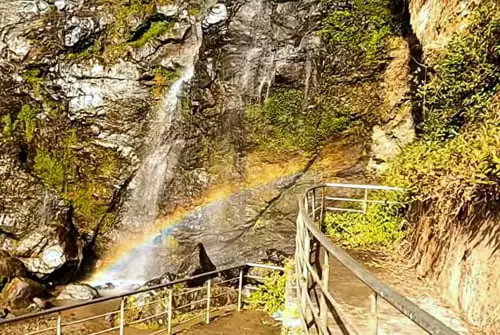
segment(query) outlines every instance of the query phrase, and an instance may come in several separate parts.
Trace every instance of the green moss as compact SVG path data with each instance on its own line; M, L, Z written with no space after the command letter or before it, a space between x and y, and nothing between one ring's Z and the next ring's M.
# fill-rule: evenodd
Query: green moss
M21 110L18 114L14 127L15 129L21 123L24 129L26 141L29 143L33 140L33 137L36 130L36 117L39 112L38 109L28 104L22 106Z
M44 184L60 192L64 190L66 178L65 175L65 170L64 166L58 158L54 155L45 151L41 150L37 150L36 157L35 155L33 170L35 175L36 175L43 180Z
M304 93L299 90L281 90L266 100L263 105L258 105L250 107L246 115L250 141L257 149L277 153L283 153L297 151L316 151L317 146L334 134L342 130L346 127L348 119L340 109L334 109L326 105L318 106L313 109L304 109Z
M201 8L193 6L188 9L188 14L193 17L196 17L200 15L201 13Z
M11 117L9 114L2 116L2 125L3 123L2 133L5 137L9 137L12 136L13 129L13 125Z
M153 95L156 97L162 97L164 93L165 88L170 86L178 79L179 79L181 74L180 71L174 71L166 69L163 67L159 66L154 68L153 72L155 76L154 78Z
M41 72L40 70L35 68L36 69L32 69L26 70L23 74L23 78L31 87L35 98L41 98L42 95L41 90L42 85L45 81L45 79L41 76Z
M175 22L169 21L161 21L157 22L153 22L150 27L137 41L131 42L131 45L135 47L142 47L148 43L148 42L153 40L165 33L169 31L173 26Z

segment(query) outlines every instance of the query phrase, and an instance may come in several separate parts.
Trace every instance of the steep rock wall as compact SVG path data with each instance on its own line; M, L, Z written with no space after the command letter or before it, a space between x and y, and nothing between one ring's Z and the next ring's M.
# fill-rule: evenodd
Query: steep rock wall
M413 255L419 274L432 280L440 289L444 298L463 313L471 323L480 327L488 333L493 333L500 328L499 309L498 310L500 291L498 284L500 279L498 269L500 265L499 243L498 197L485 195L484 203L464 210L453 218L445 235L438 230L450 219L445 217L437 218L433 215L433 204L426 204L425 210L419 211L414 218L416 225L414 251ZM478 8L482 1L454 1L412 0L409 4L412 28L422 45L425 56L438 57L454 35L465 34L473 11ZM498 93L495 104L495 97L492 103L498 111Z

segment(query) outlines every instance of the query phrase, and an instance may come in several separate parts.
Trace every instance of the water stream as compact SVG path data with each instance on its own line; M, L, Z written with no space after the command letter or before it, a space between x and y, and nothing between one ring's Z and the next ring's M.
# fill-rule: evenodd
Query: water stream
M156 116L150 127L147 139L145 159L137 171L129 186L129 196L124 205L121 214L121 229L127 233L117 239L119 243L132 243L129 239L131 235L145 235L153 227L158 214L158 206L164 191L164 185L173 178L184 143L182 139L168 139L176 120L179 120L181 116L179 108L180 102L185 85L190 82L194 74L194 70L202 38L201 25L193 22L193 36L180 49L175 63L183 65L180 76L166 92L157 110ZM145 247L131 257L115 271L107 274L106 281L118 286L130 287L132 285L144 283L148 278L147 270L150 259L150 249Z

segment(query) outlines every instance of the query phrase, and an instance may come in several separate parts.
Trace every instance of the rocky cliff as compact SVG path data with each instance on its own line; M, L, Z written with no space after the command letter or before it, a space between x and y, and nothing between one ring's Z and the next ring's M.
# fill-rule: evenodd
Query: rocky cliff
M493 157L495 133L485 119L496 107L490 98L496 93L498 51L493 42L497 30L485 13L480 24L471 24L485 1L412 1L256 0L199 1L195 0L28 0L10 0L0 3L0 247L0 280L11 281L12 273L48 284L66 282L82 272L100 268L103 281L146 281L165 272L177 274L200 242L215 267L253 260L274 259L293 252L296 194L308 185L326 180L367 180L365 170L389 171L388 182L409 188L423 212L448 217L471 205L453 207L455 199L495 199L481 196L495 193L495 183ZM484 206L486 220L476 229L412 220L413 244L419 273L437 279L450 301L463 309L476 324L492 325L485 310L494 308L492 281L483 278L495 275L497 240L490 208ZM459 179L470 188L458 191L443 187ZM485 145L475 146L480 135L474 124L489 134ZM462 160L487 162L464 171ZM462 148L458 141L478 150L451 152L446 147ZM447 162L429 162L429 157L448 157ZM452 200L442 205L443 194L453 194ZM440 196L423 196L428 189ZM467 34L476 38L461 42ZM479 296L481 304L472 303Z
M498 3L487 1L422 1L416 0L409 3L412 27L421 43L427 66L422 69L429 83L423 96L424 118L431 119L433 113L428 109L434 109L447 129L454 129L460 141L465 141L466 150L455 140L448 144L446 139L439 139L443 149L438 154L444 165L435 164L436 160L418 156L419 166L432 166L426 173L418 172L420 181L413 180L414 185L428 185L416 192L427 195L422 197L414 218L416 225L413 256L419 275L430 279L437 284L444 298L464 313L469 321L489 333L494 333L500 325L498 316L499 276L500 257L498 253L499 238L498 173L499 136L498 121L499 111L498 74L499 12ZM439 133L434 130L423 129L423 137ZM478 114L464 112L476 108ZM452 110L456 114L449 114L445 109ZM429 128L437 129L428 122ZM467 150L478 155L467 154ZM474 96L481 97L473 102ZM468 174L482 177L468 177ZM441 185L433 188L430 184Z
M294 113L304 110L317 82L321 45L317 33L322 14L317 1L229 1L224 3L185 1L13 1L0 3L1 100L0 109L3 130L0 135L1 179L0 237L2 249L23 262L31 274L44 281L66 281L81 268L82 261L91 254L108 255L111 246L122 246L132 239L148 239L158 242L157 235L168 235L177 247L157 252L160 257L171 257L171 272L196 242L203 242L218 265L265 257L272 249L292 253L294 198L287 200L290 207L275 212L272 229L265 224L269 210L309 167L318 154L308 150L295 155L289 167L282 159L269 160L253 154L248 132L247 110L277 92L295 89L300 106ZM189 213L171 234L163 232L167 221L180 213ZM229 188L224 194L214 199L210 195ZM147 260L157 260L155 251Z

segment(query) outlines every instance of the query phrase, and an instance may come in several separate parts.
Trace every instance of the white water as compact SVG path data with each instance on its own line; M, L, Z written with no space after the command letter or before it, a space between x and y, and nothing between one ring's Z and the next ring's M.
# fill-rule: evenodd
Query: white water
M124 205L121 215L121 227L126 234L143 234L150 233L150 229L157 218L159 202L163 195L165 184L173 178L184 143L183 139L175 140L169 140L169 135L176 121L181 119L179 105L184 88L191 80L194 74L194 69L201 43L201 25L193 24L194 31L193 35L173 57L176 64L182 64L183 68L180 78L169 88L157 110L157 115L150 127L145 158L136 173L129 186L129 196ZM89 282L93 285L103 285L107 283L112 283L118 291L126 291L149 280L157 274L151 274L150 270L155 270L156 266L150 266L154 259L151 246L147 245L138 246L138 252L134 252L130 257L125 257L113 266L95 274ZM128 243L127 236L118 236L118 243Z

